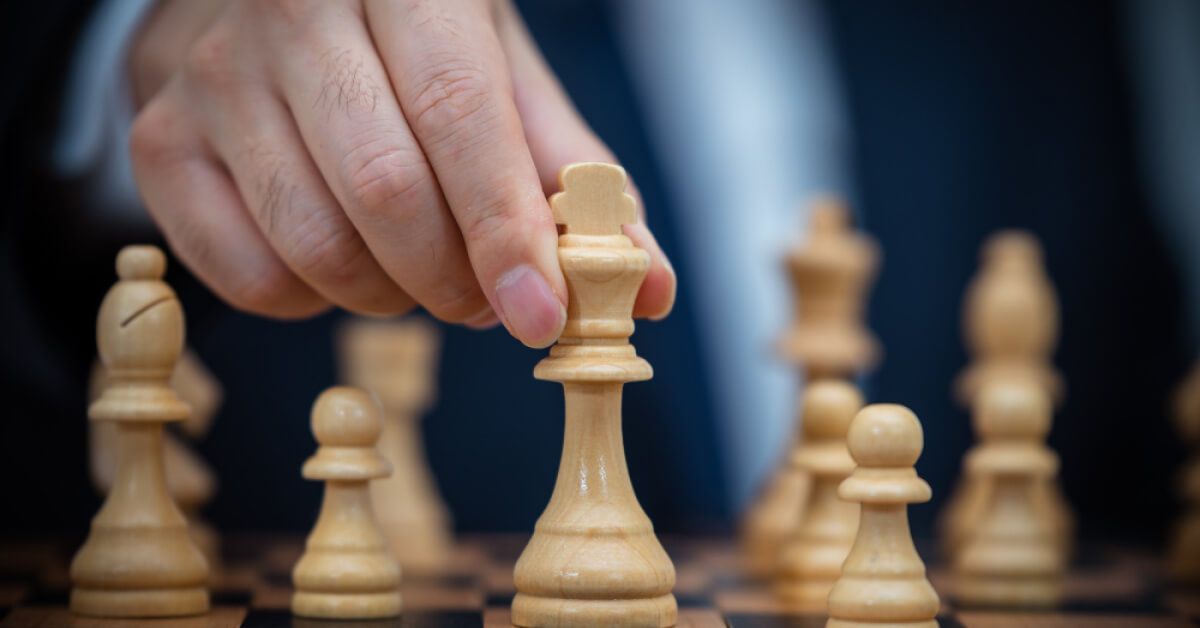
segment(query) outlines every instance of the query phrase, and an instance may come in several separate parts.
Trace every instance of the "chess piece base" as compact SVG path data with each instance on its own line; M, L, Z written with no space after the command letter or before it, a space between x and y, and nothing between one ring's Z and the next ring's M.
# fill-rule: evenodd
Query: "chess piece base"
M292 599L292 614L303 617L327 619L375 619L399 616L402 608L401 594L395 590L386 592L345 594L308 592L295 592Z
M678 611L675 596L668 594L654 598L609 600L549 598L518 593L512 601L512 620L514 625L526 628L593 626L597 625L652 628L665 628L676 625Z
M1055 579L1034 578L967 578L962 579L955 592L957 602L974 606L1016 608L1050 608L1056 606L1061 602L1062 594L1061 584Z
M210 607L208 591L204 588L119 590L88 589L76 587L70 593L70 608L72 612L82 615L98 617L129 618L174 617L202 614L208 611Z

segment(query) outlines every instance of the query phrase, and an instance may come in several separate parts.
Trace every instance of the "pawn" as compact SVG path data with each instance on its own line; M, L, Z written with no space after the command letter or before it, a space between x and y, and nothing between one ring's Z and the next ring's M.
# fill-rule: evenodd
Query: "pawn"
M1055 518L1049 507L1044 487L1057 470L1058 459L1042 442L1050 424L1051 403L1047 394L1033 383L991 383L977 398L979 423L985 442L967 458L967 471L975 478L986 478L986 503L953 562L958 581L957 598L965 604L1004 607L1048 607L1056 605L1061 599L1064 556L1058 543Z
M210 574L204 557L189 537L186 520L169 492L164 461L163 425L187 419L189 408L167 384L184 345L183 310L174 292L162 279L167 261L160 250L150 246L129 246L120 251L116 263L119 280L105 296L96 325L99 354L110 378L99 398L88 409L92 422L112 422L115 459L112 487L91 525L89 536L72 561L70 609L81 615L122 618L183 616L205 612L210 607L206 583Z
M804 406L804 438L792 454L791 463L796 470L812 478L812 488L804 505L802 519L781 552L776 575L776 592L793 609L823 611L830 590L840 575L842 566L853 544L858 526L859 505L838 498L838 486L854 471L855 464L847 448L846 437L851 421L863 405L861 396L853 385L837 379L814 382L808 389Z
M317 453L304 464L302 472L306 479L326 481L325 494L318 520L306 543L306 549L293 571L292 577L295 590L292 600L292 612L298 616L326 619L365 619L394 617L401 612L400 567L390 553L374 517L368 485L371 479L385 477L391 473L391 465L374 449L382 427L381 411L376 400L362 389L334 386L319 396L312 410L312 428L319 445Z
M876 404L864 408L851 423L848 436L849 451L859 466L839 487L839 494L843 499L861 504L860 524L853 547L843 566L842 574L829 595L827 628L877 628L881 626L913 628L936 628L939 599L925 575L925 567L914 546L908 521L907 504L928 502L932 496L930 486L917 475L913 466L923 450L923 433L916 416L902 405Z

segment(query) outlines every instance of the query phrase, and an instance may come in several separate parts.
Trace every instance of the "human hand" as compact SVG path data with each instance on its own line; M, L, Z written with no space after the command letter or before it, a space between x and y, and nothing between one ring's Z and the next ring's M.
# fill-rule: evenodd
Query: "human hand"
M142 106L133 126L131 148L135 173L146 204L180 259L217 294L239 309L282 318L311 316L333 304L362 313L395 314L419 304L439 319L483 328L501 321L515 337L530 346L547 346L558 336L565 321L566 288L556 254L556 228L546 199L563 164L584 161L615 162L613 155L586 126L545 63L509 0L246 0L228 3L164 0L135 40L130 60L135 94ZM635 317L665 317L674 301L675 274L643 221L626 227L627 236L651 254L651 268L638 296Z

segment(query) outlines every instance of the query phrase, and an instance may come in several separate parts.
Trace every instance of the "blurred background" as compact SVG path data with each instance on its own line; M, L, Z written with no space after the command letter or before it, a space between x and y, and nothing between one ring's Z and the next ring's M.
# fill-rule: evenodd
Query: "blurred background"
M636 492L658 529L669 533L730 530L788 444L801 379L771 348L790 318L791 296L781 260L803 234L809 198L828 191L846 197L860 226L880 242L884 261L870 300L869 323L884 347L885 359L863 382L869 400L908 404L923 421L927 446L917 469L933 485L934 502L912 509L916 535L926 535L972 441L968 416L951 398L952 381L966 362L960 325L962 296L986 235L1001 228L1026 228L1040 238L1061 305L1062 334L1056 359L1068 386L1049 441L1062 457L1062 484L1079 517L1082 535L1158 543L1177 507L1172 480L1185 452L1168 419L1170 393L1198 352L1200 285L1200 4L1183 0L971 3L669 0L526 0L517 3L533 34L585 118L616 153L643 193L650 225L675 265L680 281L676 311L662 323L639 323L633 344L655 368L655 379L625 389L625 441ZM95 353L94 322L99 300L115 279L111 261L122 244L160 241L139 206L122 160L88 159L120 139L89 128L72 113L113 87L73 68L121 54L95 45L88 33L115 3L53 2L5 5L0 108L2 203L0 245L0 408L0 475L6 503L3 533L82 533L100 502L87 474L87 377ZM311 526L322 488L300 478L299 467L314 449L308 423L309 406L322 389L338 381L333 335L340 313L287 324L240 314L219 302L176 262L167 272L187 311L189 343L225 388L225 404L198 451L214 467L222 487L205 514L223 530L304 530ZM437 403L423 424L430 464L460 531L529 530L550 496L562 446L561 388L532 378L532 367L544 353L524 348L500 329L481 333L444 326Z

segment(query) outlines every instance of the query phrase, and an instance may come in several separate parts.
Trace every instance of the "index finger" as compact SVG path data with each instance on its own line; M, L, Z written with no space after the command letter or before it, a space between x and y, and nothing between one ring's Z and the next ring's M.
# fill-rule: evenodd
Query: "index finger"
M565 323L566 286L556 257L557 230L538 177L512 95L511 78L487 3L466 0L367 2L368 23L404 113L438 179L446 199L464 237L471 263L486 297L511 333L530 346L546 346L556 339Z

